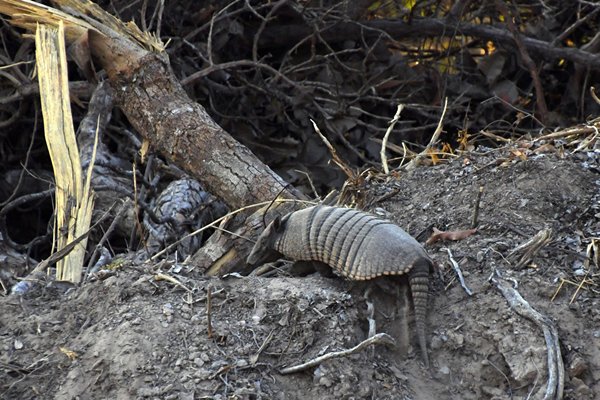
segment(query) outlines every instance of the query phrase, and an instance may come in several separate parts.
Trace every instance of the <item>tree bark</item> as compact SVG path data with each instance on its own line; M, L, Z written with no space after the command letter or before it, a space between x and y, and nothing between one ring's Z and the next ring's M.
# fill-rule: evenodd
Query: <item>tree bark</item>
M285 182L246 148L215 123L202 106L189 98L172 72L166 55L151 53L120 37L109 37L90 31L90 46L92 53L107 73L115 94L115 100L136 130L150 142L154 148L202 182L209 191L221 198L233 209L278 198L303 199L303 195ZM263 215L255 214L247 219L237 219L233 228L240 237L217 232L199 252L192 257L191 263L203 271L210 269L211 276L244 269L246 257L253 243L243 238L254 239L262 226ZM289 203L282 206L275 204L272 215L289 211L295 206Z
M279 195L286 198L298 198L302 195L293 188L288 188L284 181L244 146L231 137L228 133L215 123L202 106L189 98L172 72L166 55L148 52L123 39L106 36L90 31L90 46L93 53L106 71L115 93L115 100L136 130L151 143L154 148L202 182L210 192L220 197L232 208L239 208L254 203L272 200Z

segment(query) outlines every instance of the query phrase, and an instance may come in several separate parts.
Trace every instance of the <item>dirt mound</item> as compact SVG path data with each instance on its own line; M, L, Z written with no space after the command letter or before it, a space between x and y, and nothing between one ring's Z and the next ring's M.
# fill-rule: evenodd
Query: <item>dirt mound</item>
M557 327L566 371L565 399L591 399L600 393L600 315L599 277L585 258L590 238L600 236L600 178L597 154L581 154L561 159L554 155L534 155L523 161L506 149L455 160L449 164L419 169L371 190L397 194L373 210L396 221L413 235L426 237L432 226L445 231L469 229L479 186L483 188L477 233L457 242L434 242L427 249L439 265L433 276L429 316L431 370L425 370L417 354L405 288L390 291L390 285L375 285L371 295L378 332L387 332L397 340L397 348L378 346L344 357L331 359L305 371L284 376L278 371L330 352L353 347L368 336L366 286L315 274L304 277L242 278L210 279L199 276L193 266L137 265L126 264L113 275L65 292L52 287L31 298L6 297L0 299L0 364L4 377L0 382L1 399L49 398L264 399L346 398L413 399L478 399L543 398L548 378L546 347L541 329L515 312L488 279L496 271L515 286L532 307L550 318ZM535 255L532 262L519 269L508 253L543 229L552 229L552 240ZM448 265L447 247L452 253L474 295L467 294ZM159 270L177 278L185 287L155 278Z

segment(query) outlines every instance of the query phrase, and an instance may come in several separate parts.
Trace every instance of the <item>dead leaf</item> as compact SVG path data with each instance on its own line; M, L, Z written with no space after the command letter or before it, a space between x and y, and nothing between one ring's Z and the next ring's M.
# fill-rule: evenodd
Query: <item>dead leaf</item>
M430 244L434 243L439 240L445 241L446 240L456 241L464 239L468 237L477 232L477 228L470 229L466 230L450 231L441 231L434 227L433 229L433 233L430 237L426 242L426 244Z
M63 347L59 347L59 350L64 354L72 361L76 360L78 358L78 354L75 352L67 348Z
M520 149L511 149L510 151L514 157L521 159L519 160L525 161L527 160L527 156L524 151L523 151Z
M542 145L533 151L537 154L550 153L554 153L556 152L556 148L551 144L547 143Z

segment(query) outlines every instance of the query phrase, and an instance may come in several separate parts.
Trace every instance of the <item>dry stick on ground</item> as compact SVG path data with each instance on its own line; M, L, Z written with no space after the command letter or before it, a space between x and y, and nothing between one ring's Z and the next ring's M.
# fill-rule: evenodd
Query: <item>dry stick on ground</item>
M484 187L480 185L475 202L475 204L472 217L471 228L473 229L477 228L480 207L480 203Z
M600 242L600 239L596 239L592 238L591 243L587 246L586 255L586 259L584 262L584 267L586 272L581 281L577 286L577 288L570 301L569 304L572 304L577 298L580 292L583 288L585 284L593 283L593 280L589 280L588 277L591 273L594 265L590 266L590 261L594 260L596 267L600 264L600 258L598 242ZM552 297L554 298L558 292ZM594 259L594 254L597 259Z
M449 261L450 263L457 275L460 283L463 288L468 295L472 297L473 293L470 288L466 285L463 274L457 261L453 258L453 254L449 248L445 248L441 250L446 250L448 254Z
M254 354L249 357L251 365L253 365L254 366L257 362L260 355L267 347L270 343L273 338L275 333L275 329L272 329L271 331L260 347L255 354Z
M507 257L509 259L515 259L517 254L523 253L517 264L513 267L515 270L519 270L526 266L533 258L541 248L550 242L552 234L552 230L549 228L541 230L534 236L526 242L520 245L509 253Z
M531 307L527 301L523 299L519 292L495 276L499 276L498 271L495 271L490 280L502 294L505 298L513 311L535 323L543 331L547 349L548 379L544 400L561 400L563 396L564 384L564 369L557 330L552 321Z
M362 351L363 349L372 344L381 344L392 347L395 347L395 340L387 334L383 333L379 333L363 341L353 348L344 350L331 352L315 358L302 364L291 367L284 368L279 372L282 374L287 374L299 372L318 365L327 360L334 358L346 356Z
M213 337L212 321L211 316L211 297L212 299L211 291L211 287L209 284L207 287L207 301L206 305L207 323L207 334L209 339Z
M191 294L192 290L185 286L185 285L175 278L171 276L161 272L160 272L156 274L155 273L154 279L158 281L159 280L164 280L182 288L187 292Z

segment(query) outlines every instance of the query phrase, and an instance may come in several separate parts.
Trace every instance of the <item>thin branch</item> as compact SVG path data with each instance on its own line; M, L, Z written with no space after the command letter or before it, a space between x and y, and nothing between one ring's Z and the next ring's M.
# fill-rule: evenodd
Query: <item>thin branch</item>
M385 152L389 136L398 121L399 121L400 115L404 107L404 104L398 104L396 112L393 118L390 122L390 124L385 134L383 139L380 153L382 166L385 174L389 174L389 169Z
M490 280L502 294L509 304L510 308L518 314L534 322L538 327L542 329L546 343L547 353L548 380L544 400L561 400L563 396L564 384L564 369L557 329L551 320L534 309L531 306L520 294L517 290L509 286L500 279L498 271L495 271Z
M372 344L381 344L393 347L395 346L395 341L392 337L385 333L379 333L363 341L353 348L339 351L330 352L310 360L302 364L280 370L280 374L287 374L299 372L318 365L327 360L350 355L361 351L368 346Z

